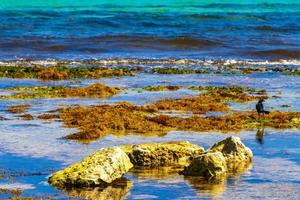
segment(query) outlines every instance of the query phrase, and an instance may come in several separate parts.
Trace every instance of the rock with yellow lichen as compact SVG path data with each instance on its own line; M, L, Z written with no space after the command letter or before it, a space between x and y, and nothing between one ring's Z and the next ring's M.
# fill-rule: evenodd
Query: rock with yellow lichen
M201 176L209 178L213 177L215 178L222 177L225 173L226 175L227 167L226 160L222 153L220 152L208 152L204 154L203 154L198 157L194 159L190 165L184 169L183 173L184 175L193 176Z
M131 161L135 166L152 167L169 166L173 165L184 166L188 165L194 157L199 155L203 153L204 149L197 145L185 141L183 142L177 142L161 143L141 144L126 146L121 147L128 155Z
M206 152L202 147L185 141L179 142L136 144L117 147L113 147L97 151L90 156L79 162L53 174L49 179L49 183L58 188L81 187L86 187L105 186L113 184L134 166L137 169L141 168L152 169L164 167L173 167L184 169L182 173L188 176L199 176L207 178L218 178L222 177L233 170L236 170L236 166L244 166L252 161L252 151L242 143L238 137L229 137L222 141L215 144Z
M81 161L51 175L48 181L53 186L62 188L65 187L84 187L106 185L111 183L115 180L120 178L133 167L127 154L118 147L111 147L113 148L102 149L97 151L91 155L87 157Z
M241 142L240 138L233 136L231 136L213 145L208 151L209 152L220 152L222 153L226 160L227 166L229 170L235 170L241 168L241 166L245 166L249 164L252 160L253 156L252 151Z
M184 168L183 174L190 176L202 176L208 178L218 178L224 176L228 172L238 172L242 171L247 168L252 161L253 156L252 151L241 142L240 138L233 136L231 136L213 145L206 153L199 156L194 159L189 166Z

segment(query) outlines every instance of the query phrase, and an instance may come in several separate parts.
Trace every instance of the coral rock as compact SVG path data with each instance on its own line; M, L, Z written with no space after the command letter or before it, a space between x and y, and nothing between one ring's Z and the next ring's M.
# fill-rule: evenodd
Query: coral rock
M194 159L190 165L184 169L183 173L184 175L193 176L201 176L209 178L214 177L221 177L226 173L227 169L226 159L225 158L221 152L210 152L203 154L198 157Z
M231 136L213 145L208 151L211 152L221 152L225 158L227 163L227 167L231 170L239 168L248 164L252 161L253 156L252 151L241 142L240 138L233 136Z
M204 152L203 148L188 142L170 142L168 143L161 143L141 144L121 147L129 156L132 163L136 166L154 167L163 166L173 166L171 165L186 166L191 162L192 158Z
M111 183L115 180L121 178L129 169L133 167L132 163L131 163L127 154L118 147L111 147L113 148L102 149L97 151L91 155L87 157L81 161L66 168L53 174L49 179L49 183L56 187L74 187L72 186L81 187L89 186L106 185Z

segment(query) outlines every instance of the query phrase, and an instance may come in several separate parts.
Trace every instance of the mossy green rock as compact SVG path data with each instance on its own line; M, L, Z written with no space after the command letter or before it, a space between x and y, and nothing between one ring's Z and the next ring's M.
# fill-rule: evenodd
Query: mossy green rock
M118 147L111 147L113 148L102 149L97 151L91 155L87 157L81 161L66 168L51 175L49 179L50 184L56 187L83 187L90 186L105 185L111 183L115 180L120 178L133 167L132 163L126 153Z
M208 151L211 152L221 152L225 158L226 160L228 169L233 170L235 170L249 164L252 160L253 156L252 151L241 142L240 138L233 136L231 136L213 145Z
M161 143L141 144L126 146L121 147L129 156L132 163L136 166L150 167L169 166L177 165L180 166L185 166L189 165L192 159L193 158L203 153L204 149L197 145L189 143L190 142L177 142Z
M194 159L190 165L184 169L183 173L184 175L193 176L201 176L209 178L215 177L213 178L221 177L226 173L227 169L226 159L225 158L221 152L208 152L204 154L203 154L198 157Z

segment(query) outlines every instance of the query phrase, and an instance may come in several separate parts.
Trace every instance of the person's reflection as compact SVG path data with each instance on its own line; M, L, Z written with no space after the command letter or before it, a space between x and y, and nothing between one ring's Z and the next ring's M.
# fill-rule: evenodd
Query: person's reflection
M264 127L260 128L259 128L256 133L256 141L261 144L265 143L264 142L264 136L265 130L264 132Z

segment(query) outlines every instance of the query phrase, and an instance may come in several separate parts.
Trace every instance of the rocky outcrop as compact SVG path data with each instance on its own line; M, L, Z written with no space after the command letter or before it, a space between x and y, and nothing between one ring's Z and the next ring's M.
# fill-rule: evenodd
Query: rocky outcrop
M204 154L203 154L198 157L194 159L190 165L184 169L183 173L184 175L193 176L214 177L220 177L224 175L226 173L227 169L227 164L225 158L221 152L209 152Z
M192 159L197 156L203 153L204 149L197 145L192 144L188 142L171 142L167 143L161 143L141 144L126 146L121 147L128 155L132 163L136 166L151 167L170 166L175 165L184 166L189 165Z
M251 162L253 156L252 151L241 142L240 138L233 136L231 136L213 145L206 153L199 156L194 159L188 167L186 167L182 173L185 175L194 176L202 176L208 178L212 178L212 177L216 178L220 177L224 175L228 172L239 172L247 168Z
M53 174L49 179L49 183L59 188L70 187L106 186L120 178L134 166L137 169L161 169L161 167L167 167L181 169L184 167L183 174L189 176L198 176L212 178L224 177L228 171L244 168L252 161L253 156L251 150L244 145L238 137L230 137L213 145L206 153L203 148L197 145L186 142L152 143L148 144L139 144L108 148L97 151L90 156L79 162Z
M252 160L253 156L252 151L241 142L240 138L233 136L231 136L213 145L208 151L209 152L221 152L225 158L226 160L227 166L229 170L239 170L245 166L249 165L249 164Z
M121 178L129 169L133 167L127 154L118 147L111 147L113 148L102 149L97 151L91 155L87 157L81 161L66 168L53 174L49 179L49 183L57 187L63 187L74 186L81 187L92 186L105 185L111 183L115 180Z

